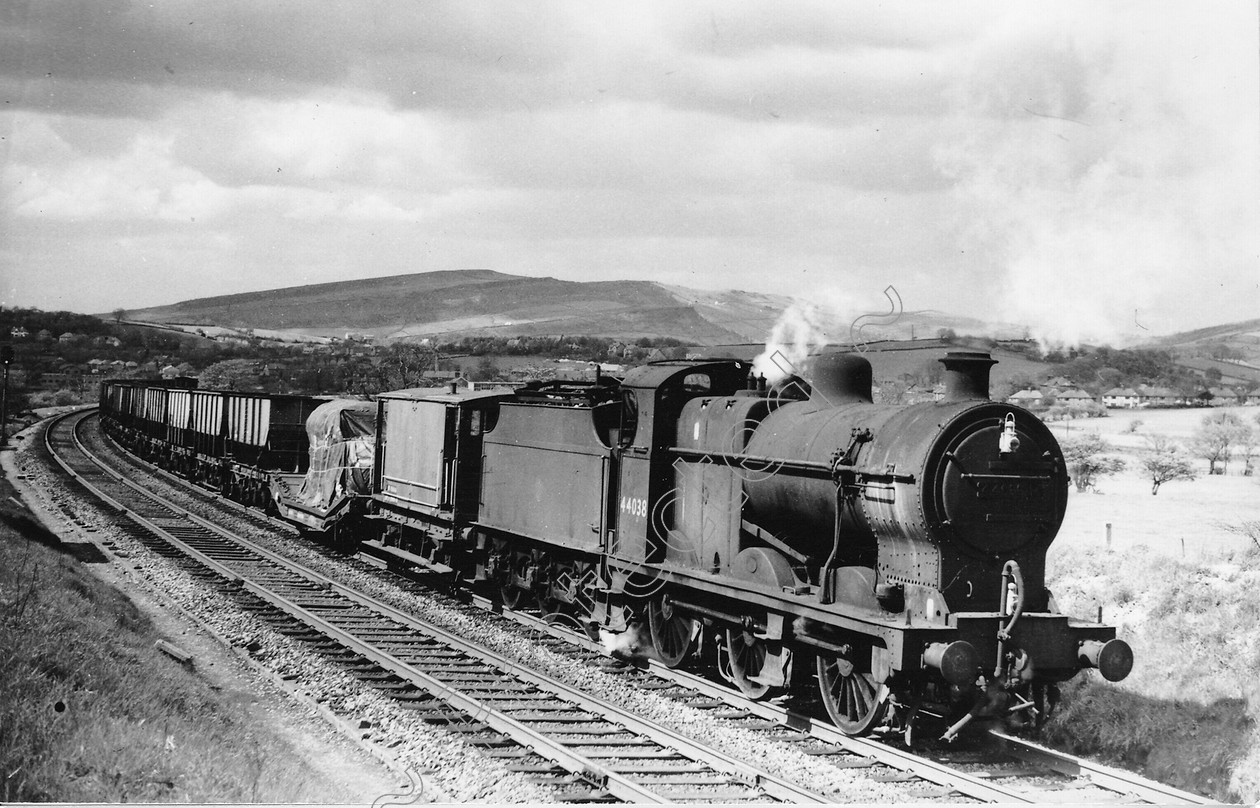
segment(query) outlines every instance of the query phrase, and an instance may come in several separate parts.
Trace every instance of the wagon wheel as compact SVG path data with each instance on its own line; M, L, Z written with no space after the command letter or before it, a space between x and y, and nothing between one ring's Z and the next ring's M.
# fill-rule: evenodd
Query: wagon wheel
M674 607L672 599L668 593L663 593L660 598L650 602L648 606L648 621L653 647L661 662L670 668L677 668L690 652L697 624L694 618L680 614Z
M594 620L597 601L597 590L600 582L598 573L594 564L578 564L578 569L581 573L579 584L579 596L574 606L575 613L587 637L595 641L599 641L600 637L598 624Z
M593 564L579 560L557 563L550 571L550 575L556 578L563 576L572 581L573 599L569 600L548 596L543 610L546 622L579 628L589 639L599 641L598 627L594 625L595 591L598 584L598 575ZM548 583L548 592L552 588Z
M871 673L857 670L853 662L842 657L819 654L817 658L817 673L821 698L833 722L844 734L855 737L869 734L882 718L888 706L890 690L883 684L876 684Z
M516 610L523 604L527 603L531 593L527 590L516 586L513 580L513 575L509 574L499 588L500 600L505 608ZM522 571L530 562L529 556L523 553L513 553L510 557L509 563L513 572Z
M766 641L748 634L740 629L727 629L727 647L732 680L749 699L758 700L783 690L790 676L790 651L782 647L782 643Z

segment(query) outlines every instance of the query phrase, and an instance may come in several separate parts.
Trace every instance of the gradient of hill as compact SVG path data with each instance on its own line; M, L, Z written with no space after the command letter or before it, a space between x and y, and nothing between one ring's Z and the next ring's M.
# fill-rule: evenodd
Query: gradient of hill
M170 305L128 312L127 318L136 321L262 329L322 336L341 336L350 331L385 339L433 336L580 334L623 338L672 337L701 344L763 339L790 298L741 292L707 292L643 281L577 282L509 275L488 270L457 270L322 284L191 300Z
M1217 325L1153 338L1137 347L1156 348L1170 351L1177 357L1180 364L1200 374L1212 366L1222 372L1225 383L1253 384L1258 380L1254 372L1239 368L1228 362L1214 361L1211 357L1220 357L1239 361L1253 367L1260 367L1260 318L1245 321Z

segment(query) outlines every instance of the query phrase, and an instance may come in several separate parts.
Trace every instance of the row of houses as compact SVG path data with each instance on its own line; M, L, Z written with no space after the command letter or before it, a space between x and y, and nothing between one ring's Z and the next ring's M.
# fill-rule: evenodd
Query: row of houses
M1039 407L1053 399L1057 403L1069 405L1073 403L1099 402L1107 408L1148 408L1194 406L1223 406L1260 405L1260 387L1250 391L1240 391L1225 387L1215 387L1203 390L1193 395L1187 395L1172 389L1145 385L1112 388L1098 397L1076 388L1057 389L1052 383L1045 390L1029 389L1018 391L1007 398L1008 402L1031 408Z
M90 342L91 345L100 346L119 347L123 343L115 336L89 336L81 333L67 332L55 336L46 328L35 333L34 337L37 341L44 342L56 341L61 344L68 345ZM31 337L31 333L24 326L15 326L10 328L10 337L15 340L23 340Z
M1249 391L1223 387L1213 387L1204 389L1193 395L1188 395L1166 388L1149 387L1142 385L1135 388L1113 388L1102 395L1103 406L1114 408L1174 407L1181 406L1237 406L1260 405L1260 386Z

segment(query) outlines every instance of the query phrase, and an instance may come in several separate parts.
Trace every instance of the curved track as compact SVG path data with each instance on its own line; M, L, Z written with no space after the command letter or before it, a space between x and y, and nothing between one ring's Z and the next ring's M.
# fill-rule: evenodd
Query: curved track
M92 494L121 513L130 523L133 536L163 554L182 554L208 572L200 577L222 589L249 595L238 600L284 632L304 641L445 728L468 733L473 743L498 757L539 757L548 761L518 763L516 769L547 778L566 800L614 799L637 802L826 802L826 798L634 715L544 675L521 668L490 650L466 641L319 574L194 515L127 480L89 452L78 439L77 428L93 416L81 413L49 426L46 439L54 458Z
M553 776L567 799L611 797L625 800L824 801L823 797L788 783L674 733L542 675L523 670L493 653L369 598L179 509L157 503L146 491L144 503L131 506L139 487L124 481L52 425L47 433L53 455L83 458L58 461L146 532L161 537L159 543L198 559L203 568L253 594L260 606L297 623L374 676L385 674L406 699L446 704L437 720L482 731L483 727L532 749L545 761L521 766L537 776ZM943 755L934 760L877 741L849 738L830 725L767 702L755 702L699 676L654 663L622 669L623 678L676 701L712 711L746 729L766 731L819 760L843 769L868 768L874 778L889 781L921 780L933 784L941 798L958 795L991 802L1097 801L1166 804L1206 804L1208 799L995 732L995 753ZM507 612L503 616L529 628L543 642L591 657L604 654L601 647L584 636L524 612ZM215 498L255 524L283 525L246 508ZM541 702L568 699L558 711L544 715ZM495 711L499 703L521 710L521 720ZM590 791L573 795L575 774ZM498 610L494 604L474 598L483 609ZM560 729L552 739L541 728ZM155 469L190 489L205 492ZM504 692L504 677L512 677L513 684ZM581 755L594 747L602 756ZM79 412L76 425L90 417Z

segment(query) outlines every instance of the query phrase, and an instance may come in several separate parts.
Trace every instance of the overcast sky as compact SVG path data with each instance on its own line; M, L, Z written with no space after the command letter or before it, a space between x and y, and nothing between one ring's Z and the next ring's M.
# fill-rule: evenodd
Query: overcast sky
M1121 338L1260 317L1260 60L1258 2L818 3L390 2L11 0L0 4L0 303L89 312L162 304L188 298L355 278L465 268L571 279L650 279L704 288L740 288L826 301L846 310L888 310L881 290L893 284L908 310L929 308L1029 325L1045 338Z

